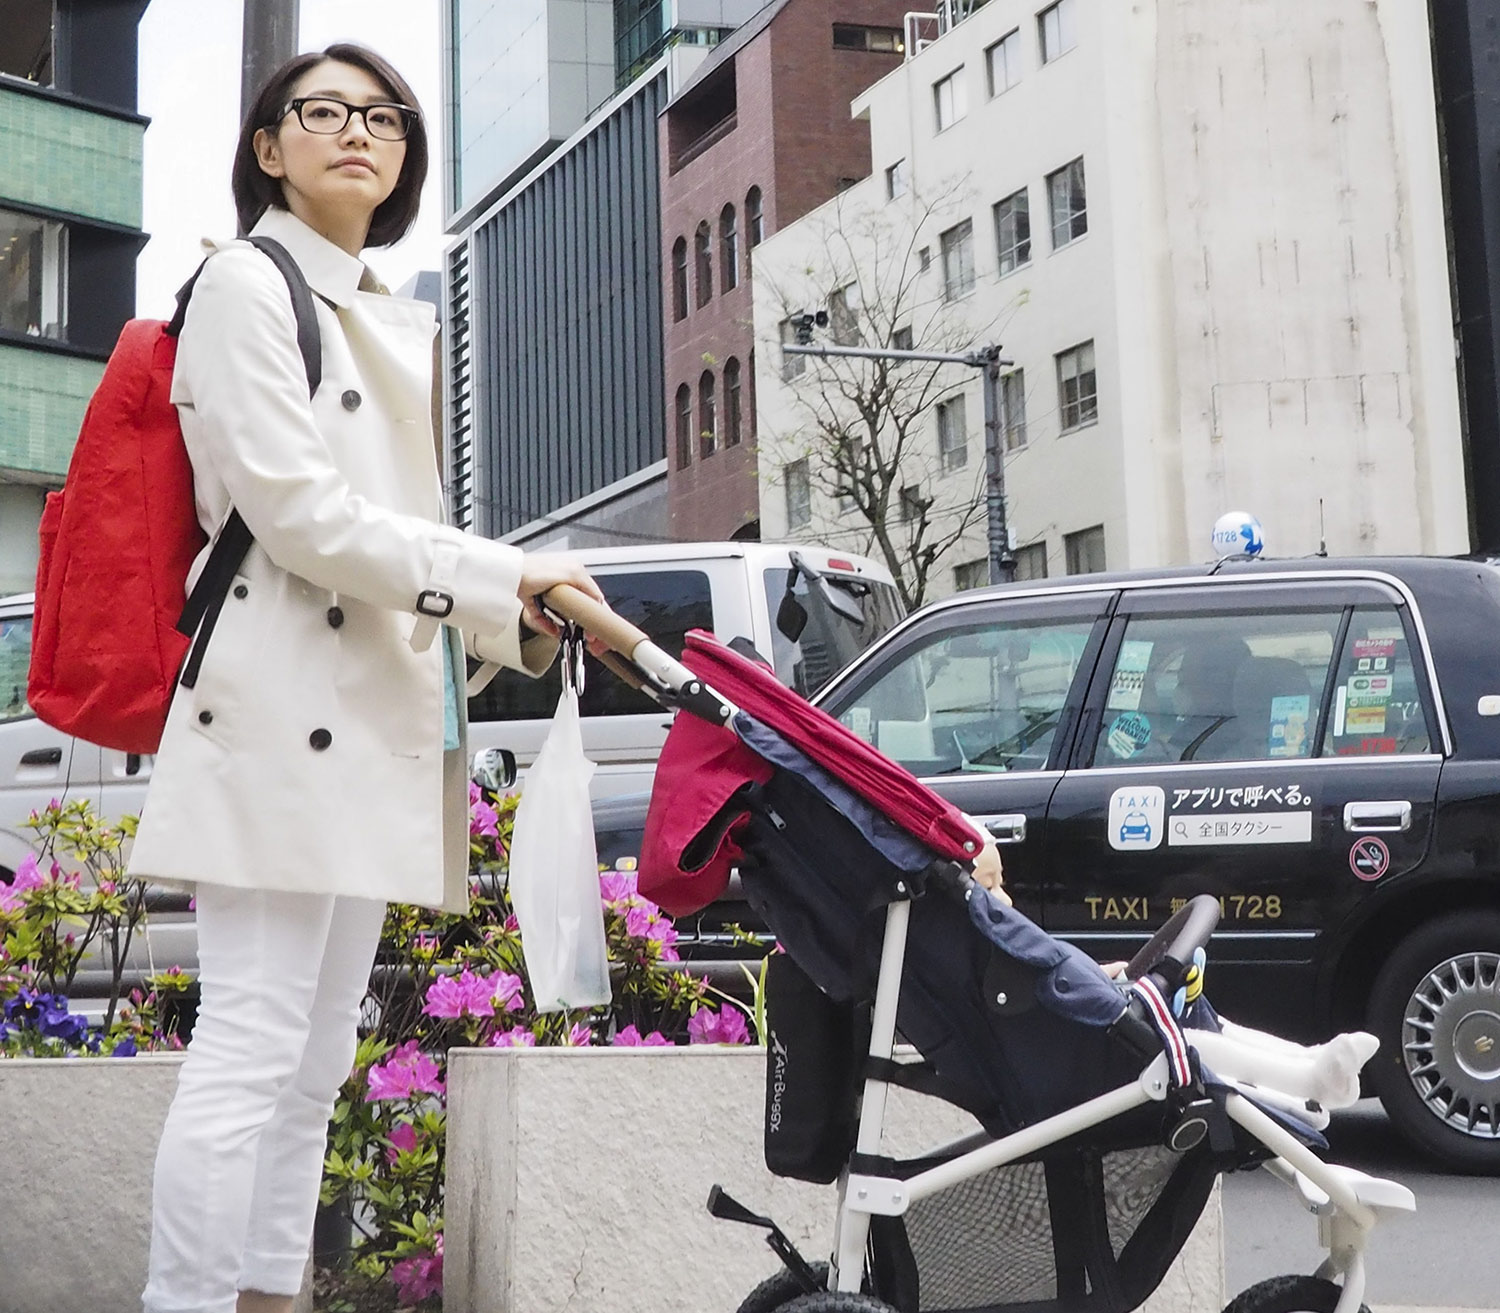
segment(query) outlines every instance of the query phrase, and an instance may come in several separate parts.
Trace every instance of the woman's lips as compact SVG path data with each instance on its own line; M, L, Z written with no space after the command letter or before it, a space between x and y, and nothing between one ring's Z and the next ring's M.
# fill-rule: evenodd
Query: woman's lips
M365 170L373 174L375 171L373 165L365 159L357 157L348 157L337 160L332 167L336 169L355 167Z

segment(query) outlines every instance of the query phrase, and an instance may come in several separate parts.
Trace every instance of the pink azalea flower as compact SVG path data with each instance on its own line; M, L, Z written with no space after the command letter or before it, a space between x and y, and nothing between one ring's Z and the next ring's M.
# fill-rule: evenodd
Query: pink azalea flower
M593 1038L593 1031L587 1023L579 1022L572 1026L565 1041L565 1046L584 1047L591 1045Z
M507 915L503 923L503 929L509 933L519 933L519 921L513 913Z
M414 1039L402 1045L389 1056L385 1063L373 1066L368 1073L368 1089L365 1102L411 1098L421 1094L443 1094L445 1088L439 1077L439 1067L433 1059L419 1051L417 1043Z
M652 1031L643 1037L633 1023L616 1032L611 1042L613 1046L643 1047L671 1046L671 1041L658 1031Z
M625 915L625 927L627 935L637 938L643 938L647 937L654 919L651 913L643 906L638 904L630 906Z
M392 1264L390 1276L403 1303L412 1304L441 1293L443 1272L443 1239L440 1233L436 1238L434 1250L430 1253L415 1255Z
M495 1033L488 1042L489 1047L536 1047L536 1036L527 1028L523 1026L517 1026L508 1031Z
M410 1152L416 1148L418 1141L416 1129L410 1122L401 1122L393 1129L387 1138L390 1147L386 1151L387 1162L394 1163L401 1153Z
M505 1012L519 1010L524 1004L522 979L517 975L505 972L498 972L489 978L491 1002Z
M663 917L657 917L652 922L647 931L646 937L658 943L660 947L660 957L662 961L679 961L680 957L674 946L678 938L678 933L670 921Z
M47 884L47 879L41 872L35 854L28 854L20 863L9 886L0 885L0 910L8 911L17 909L23 901L22 895L28 890Z
M498 813L495 807L485 801L479 787L471 781L470 786L470 831L472 837L498 837Z
M747 1044L749 1040L748 1028L743 1014L737 1008L725 1007L715 1011L705 1007L695 1012L688 1024L690 1042L694 1044Z
M470 991L464 977L470 974L467 970L460 977L440 976L434 980L427 990L422 1011L425 1015L446 1019L457 1019L467 1015L470 999Z
M602 873L600 877L601 893L602 900L607 903L621 902L636 895L638 891L638 882L636 873L611 870Z

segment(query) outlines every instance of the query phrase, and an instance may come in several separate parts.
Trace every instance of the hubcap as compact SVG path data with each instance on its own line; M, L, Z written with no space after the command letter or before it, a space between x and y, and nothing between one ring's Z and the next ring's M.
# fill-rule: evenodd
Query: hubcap
M1425 1105L1448 1126L1475 1138L1500 1141L1500 954L1475 952L1456 955L1435 967L1416 987L1406 1006L1402 1037L1403 1058L1409 1078Z

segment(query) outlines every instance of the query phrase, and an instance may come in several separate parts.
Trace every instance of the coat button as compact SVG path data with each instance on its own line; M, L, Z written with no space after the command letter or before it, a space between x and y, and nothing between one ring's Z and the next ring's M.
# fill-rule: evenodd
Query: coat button
M350 389L343 392L341 396L341 404L347 410L352 412L358 409L362 402L361 394L356 390Z
M341 607L334 606L329 608L326 614L327 623L334 629L341 627L344 622L345 617Z
M309 736L310 746L315 750L320 751L324 750L330 746L332 742L331 732L324 728L317 728Z
M239 584L234 587L233 592L234 596L238 599L245 599L248 595L248 590L247 586L243 584Z
M198 718L199 722L204 725L208 725L212 723L213 719L212 711L204 710L199 713Z

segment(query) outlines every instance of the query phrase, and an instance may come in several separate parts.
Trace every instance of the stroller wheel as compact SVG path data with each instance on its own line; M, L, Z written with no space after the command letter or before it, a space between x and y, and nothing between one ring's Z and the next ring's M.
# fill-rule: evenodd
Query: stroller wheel
M899 1313L893 1306L869 1295L826 1291L812 1294L803 1294L781 1307L778 1313Z
M807 1293L802 1285L790 1271L783 1269L757 1285L739 1306L737 1313L778 1313L792 1300ZM829 1269L828 1264L820 1262L811 1265L818 1278L826 1285Z
M1226 1306L1225 1313L1333 1313L1342 1292L1340 1285L1326 1279L1303 1275L1286 1275L1263 1280L1240 1293ZM1371 1313L1367 1305L1361 1305L1358 1313Z

